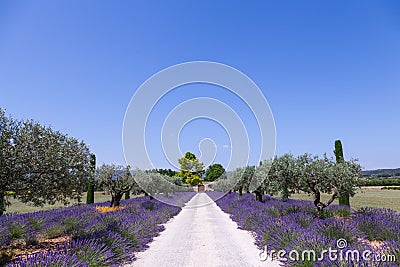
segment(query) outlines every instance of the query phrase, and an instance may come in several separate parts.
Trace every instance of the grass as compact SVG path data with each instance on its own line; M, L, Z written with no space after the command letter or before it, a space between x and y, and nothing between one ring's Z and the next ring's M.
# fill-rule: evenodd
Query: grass
M11 205L7 208L6 213L11 213L15 212L22 213L33 212L41 210L47 210L65 206L61 203L57 203L54 205L47 205L47 204L42 207L36 207L30 206L21 202L17 199L10 197L9 199L11 203ZM95 192L95 203L105 202L111 200L111 196L107 195L102 192ZM82 197L82 203L86 203L86 193L84 193ZM77 201L71 201L70 205L77 204Z
M388 208L396 210L400 212L400 190L381 190L380 186L375 187L365 187L358 191L356 195L350 199L351 206L356 209L367 206L379 208ZM46 205L43 207L33 207L25 204L11 197L10 198L12 205L8 207L6 213L10 213L15 212L21 213L32 212L42 210L46 210L61 207L64 205L61 203L57 203L54 205ZM110 201L111 197L110 195L106 195L102 192L95 192L95 203ZM312 197L304 193L299 194L293 194L291 198L296 199L309 200L313 200ZM331 196L324 194L322 196L322 200L326 202ZM86 194L84 194L82 198L84 204L86 200ZM333 204L338 204L338 200L335 200ZM78 202L71 202L71 206L72 205Z
M350 203L351 207L356 209L367 206L371 207L382 208L388 208L396 210L400 212L400 191L396 190L381 190L380 186L375 187L364 187L358 190L356 195L350 199ZM309 200L313 200L312 196L302 193L300 194L293 194L291 198L296 199ZM331 196L323 193L321 199L326 202ZM334 200L333 204L338 204L338 200Z

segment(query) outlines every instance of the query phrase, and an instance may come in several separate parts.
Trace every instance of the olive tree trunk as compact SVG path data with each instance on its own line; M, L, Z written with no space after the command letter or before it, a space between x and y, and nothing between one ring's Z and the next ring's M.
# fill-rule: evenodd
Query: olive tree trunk
M120 206L120 202L122 198L123 194L124 193L117 193L114 195L113 193L110 205L110 207L118 207Z

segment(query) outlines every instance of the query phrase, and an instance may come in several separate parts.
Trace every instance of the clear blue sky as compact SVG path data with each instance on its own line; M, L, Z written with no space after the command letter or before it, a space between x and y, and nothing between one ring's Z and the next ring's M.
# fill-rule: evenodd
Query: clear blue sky
M0 106L15 118L22 119L32 118L85 141L96 154L99 162L124 163L121 136L124 113L135 90L151 75L174 64L196 60L216 61L229 65L247 74L262 90L271 107L276 123L276 151L278 155L288 152L297 155L306 152L321 155L325 152L332 156L334 140L340 138L343 143L346 158L358 158L365 169L400 167L400 122L400 2L396 0L356 1L261 1L250 3L234 1L15 1L0 1ZM183 150L196 150L200 139L213 136L221 154L228 140L225 132L212 121L194 121L182 130L181 141ZM176 97L158 107L159 113L151 118L156 129L163 120L161 116L171 109L173 101L212 94L211 88L199 86ZM233 97L218 91L214 96L228 103ZM166 167L156 148L151 151L160 163L159 167ZM209 129L203 137L198 129L208 124ZM238 107L238 113L246 115L246 108ZM221 156L217 161L223 162L227 157Z

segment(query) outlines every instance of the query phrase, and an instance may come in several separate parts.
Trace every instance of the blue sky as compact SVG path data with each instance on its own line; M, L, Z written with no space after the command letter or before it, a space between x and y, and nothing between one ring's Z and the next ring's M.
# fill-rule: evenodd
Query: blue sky
M136 89L152 75L171 65L195 60L214 61L229 65L248 75L262 91L272 110L276 126L276 151L278 155L288 152L297 155L306 152L321 155L325 152L332 156L334 139L342 139L346 158L358 158L365 169L400 167L399 111L400 89L400 3L396 1L264 1L249 3L238 1L44 1L0 1L0 106L15 118L22 119L31 118L86 141L100 162L124 163L122 144L122 127L125 111ZM250 133L254 123L248 109L236 101L229 93L204 85L188 85L191 89L166 96L152 114L150 128L159 129L164 117L176 103L198 96L211 96L232 105L245 121ZM208 120L195 120L183 128L179 142L183 150L197 151L199 140L212 137L218 149L217 162L227 161L229 149L225 149L229 139L223 128ZM168 167L156 144L149 151L158 167ZM255 153L257 153L257 140L252 140Z

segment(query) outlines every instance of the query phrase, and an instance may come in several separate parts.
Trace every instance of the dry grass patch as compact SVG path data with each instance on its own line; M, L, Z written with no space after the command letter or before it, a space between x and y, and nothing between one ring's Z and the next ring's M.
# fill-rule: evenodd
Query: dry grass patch
M106 213L115 211L122 210L126 207L123 206L115 207L97 206L96 205L96 210L101 213Z

